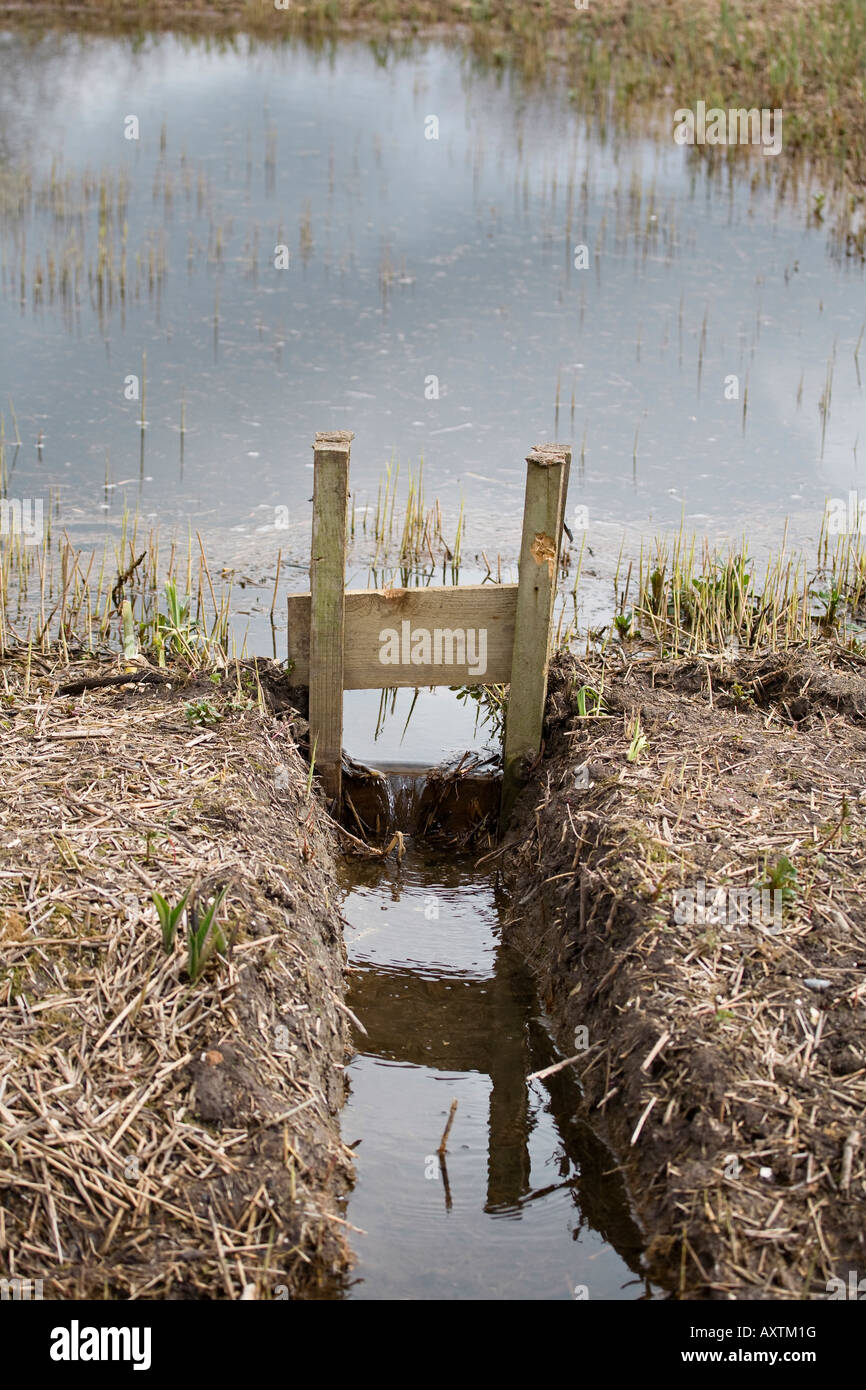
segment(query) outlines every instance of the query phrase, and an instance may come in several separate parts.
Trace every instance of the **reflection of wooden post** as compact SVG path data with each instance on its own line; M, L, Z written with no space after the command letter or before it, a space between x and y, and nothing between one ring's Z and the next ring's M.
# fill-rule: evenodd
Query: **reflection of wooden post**
M349 459L352 434L349 430L317 434L314 446L314 487L311 560L309 707L311 757L315 747L315 766L328 796L340 799L341 785L345 581Z
M484 983L488 993L487 1019L495 1044L491 1049L489 1069L490 1082L487 1198L483 1209L487 1212L516 1207L530 1190L531 1166L529 1150L530 1126L530 1098L526 1078L532 1069L528 1025L534 1011L532 990L526 971L508 950L500 948L496 953L493 979Z
M523 777L525 760L539 752L547 690L548 665L559 562L561 535L572 450L564 445L538 445L527 458L527 474L510 690L507 711L500 829L506 829Z

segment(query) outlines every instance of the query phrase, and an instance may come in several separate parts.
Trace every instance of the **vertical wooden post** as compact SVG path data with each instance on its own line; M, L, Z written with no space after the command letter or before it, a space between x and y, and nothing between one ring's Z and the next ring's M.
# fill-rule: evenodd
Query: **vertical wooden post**
M349 457L353 432L336 431L328 433L317 433L314 445L314 483L311 564L309 711L311 754L315 748L315 766L328 796L340 800L341 790L345 584Z
M569 446L537 445L527 458L527 473L510 690L507 709L500 829L505 830L524 777L525 761L539 752L546 699L552 626L571 453Z

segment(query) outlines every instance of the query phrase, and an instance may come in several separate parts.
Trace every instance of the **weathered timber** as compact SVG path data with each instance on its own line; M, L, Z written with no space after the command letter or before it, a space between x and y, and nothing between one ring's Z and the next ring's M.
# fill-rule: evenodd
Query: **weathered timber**
M511 681L506 718L500 829L505 829L523 779L527 761L538 754L542 735L552 626L571 453L570 447L555 444L536 446L527 458L527 471Z
M343 689L373 689L446 685L504 684L510 680L518 585L471 585L417 589L346 590L343 659ZM288 657L293 663L290 674L293 684L302 686L311 683L310 623L310 593L288 595ZM401 657L405 648L413 657L408 663L381 660L391 644L382 633L396 633ZM470 654L480 655L479 633L483 632L484 670L479 671L480 661L448 659L466 655L466 633L476 634L470 640ZM423 661L425 642L422 633L428 633L431 660Z
M310 574L309 673L309 712L311 735L311 749L315 749L316 767L327 795L340 799L342 739L344 620L349 457L352 431L317 433L314 448L314 493Z

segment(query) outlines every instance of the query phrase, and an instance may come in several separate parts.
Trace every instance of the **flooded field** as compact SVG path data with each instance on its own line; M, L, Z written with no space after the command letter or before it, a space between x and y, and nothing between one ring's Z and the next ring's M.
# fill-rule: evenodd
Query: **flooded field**
M170 533L199 529L212 555L244 572L246 609L273 576L275 548L283 549L282 584L303 585L309 532L312 440L317 428L352 428L357 541L388 461L424 469L427 494L440 500L447 535L465 503L465 555L516 557L526 450L554 437L575 447L570 508L587 507L588 541L606 583L609 553L680 522L716 540L743 530L777 541L787 515L797 536L815 538L827 495L845 495L859 480L862 409L863 266L833 247L821 222L822 188L756 150L728 163L716 150L688 151L660 129L625 133L587 121L555 83L531 92L506 70L485 71L451 48L420 45L400 56L357 42L331 48L220 46L162 36L137 43L55 36L33 43L7 34L0 45L0 344L9 495L48 497L59 522L81 542L115 527L125 506Z

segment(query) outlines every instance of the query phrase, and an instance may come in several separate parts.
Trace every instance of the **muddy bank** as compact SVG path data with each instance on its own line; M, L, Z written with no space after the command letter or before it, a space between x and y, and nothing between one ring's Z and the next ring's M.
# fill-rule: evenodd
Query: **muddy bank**
M37 656L3 662L0 840L0 1273L43 1282L45 1298L313 1298L332 1285L351 1259L336 1202L352 1180L351 1155L339 1139L349 1021L343 999L343 947L331 853L331 829L297 750L277 667L241 663L216 673L63 694L58 689L80 675L124 673L119 665L63 668ZM212 954L195 980L185 926L199 924L221 889ZM175 905L193 887L172 948L165 951L153 893Z
M523 797L499 861L515 900L506 931L531 962L583 1087L587 1115L613 1142L645 1226L650 1275L680 1297L826 1298L866 1264L864 1134L866 1094L866 908L863 901L866 762L866 662L832 647L823 654L654 662L611 658L605 666L560 657L552 676L544 758Z

